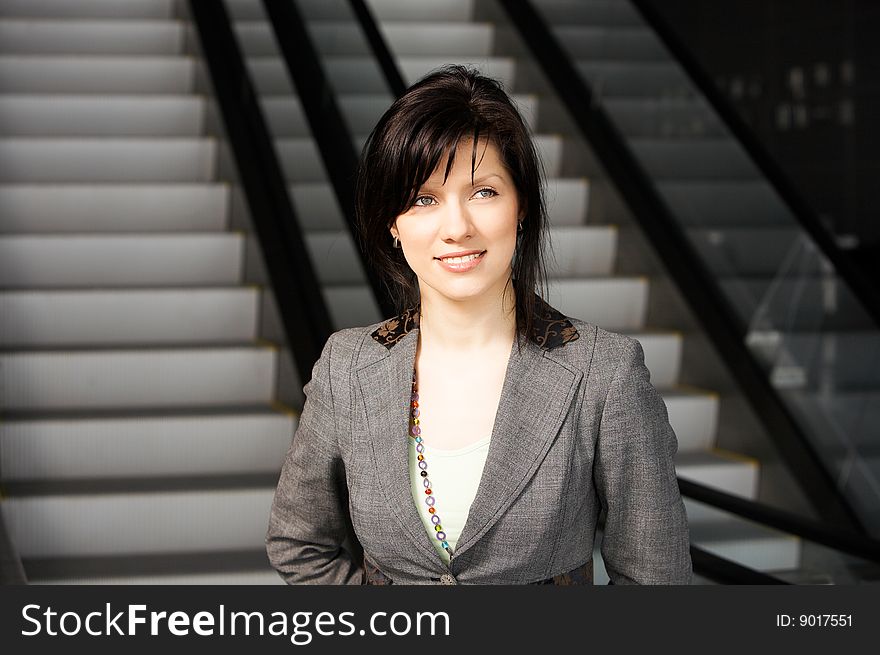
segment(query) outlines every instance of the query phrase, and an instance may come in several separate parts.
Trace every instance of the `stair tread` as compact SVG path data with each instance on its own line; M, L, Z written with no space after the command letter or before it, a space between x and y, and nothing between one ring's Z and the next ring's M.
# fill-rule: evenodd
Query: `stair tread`
M43 408L35 410L1 410L0 415L4 423L18 422L57 421L81 421L109 419L156 420L167 418L257 415L275 415L281 413L299 415L296 410L277 403L265 404L228 404L212 406L183 406L177 407L161 406L153 408L145 407L127 408L123 407L101 408L65 408L59 409Z

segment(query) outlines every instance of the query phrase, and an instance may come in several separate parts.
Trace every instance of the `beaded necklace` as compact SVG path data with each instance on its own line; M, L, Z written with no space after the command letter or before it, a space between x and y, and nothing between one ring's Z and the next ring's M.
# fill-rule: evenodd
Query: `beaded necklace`
M436 512L434 497L427 471L427 463L423 455L424 447L422 441L419 415L420 415L417 390L416 373L414 368L412 383L411 408L411 418L410 437L415 440L419 468L425 490L425 503L428 507L428 511L431 515L431 521L434 526L436 538L451 557L453 553L446 538L447 536L443 530L440 518Z

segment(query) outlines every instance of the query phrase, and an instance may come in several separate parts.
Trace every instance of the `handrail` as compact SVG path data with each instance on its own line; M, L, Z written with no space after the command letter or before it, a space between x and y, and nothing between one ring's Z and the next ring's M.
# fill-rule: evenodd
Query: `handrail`
M357 18L377 61L381 68L390 89L395 98L401 97L406 90L407 86L402 74L397 66L393 55L384 38L372 13L364 0L348 0L353 12Z
M634 216L650 239L662 261L720 354L742 391L763 421L782 456L806 495L826 522L863 534L867 533L862 523L838 488L813 447L804 437L798 425L745 343L745 327L689 241L683 230L618 130L544 20L529 1L498 0L579 129L590 144Z
M824 523L803 517L794 513L738 496L689 480L678 477L678 483L681 494L695 500L718 508L739 516L861 558L876 563L880 563L880 540L859 534L828 528Z
M747 567L709 552L699 547L691 546L690 550L693 570L700 575L725 584L740 585L787 585L791 583L765 573Z
M880 292L873 277L852 261L837 244L827 228L823 226L817 213L807 202L787 175L713 81L710 76L661 14L645 0L631 0L646 22L656 33L731 132L739 142L803 228L816 243L823 254L833 265L836 271L846 282L876 324L880 327Z
M311 129L340 209L362 262L368 284L383 316L392 316L398 313L384 283L365 259L360 243L355 212L355 193L354 178L358 163L358 156L354 141L337 103L335 91L327 79L318 53L307 30L305 21L293 0L263 0L265 11L269 19L288 74L296 87L299 100Z
M289 346L301 380L309 380L314 365L332 331L330 315L325 303L279 161L224 2L189 1L190 12L199 36L199 40L253 223L261 247Z

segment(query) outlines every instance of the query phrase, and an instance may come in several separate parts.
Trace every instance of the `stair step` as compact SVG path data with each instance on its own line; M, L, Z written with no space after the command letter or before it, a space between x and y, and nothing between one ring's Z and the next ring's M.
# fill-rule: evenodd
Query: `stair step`
M273 569L267 565L266 570L250 571L237 571L213 573L187 573L128 575L84 575L64 577L33 578L28 570L28 583L34 585L159 585L167 586L188 585L286 585L282 577Z
M399 20L437 22L455 22L466 23L471 20L474 12L474 0L445 0L441 3L423 2L409 2L405 0L371 0L367 3L376 21ZM345 3L331 2L324 0L299 0L298 5L303 16L309 20L350 20L352 16L351 10ZM251 20L264 18L263 8L260 0L227 0L228 8L233 18L237 20Z
M160 137L201 136L204 130L205 98L197 96L73 95L0 95L0 125L4 136L25 137Z
M758 328L783 326L788 331L809 331L821 326L825 330L873 330L877 327L847 286L837 277L812 276L783 270L780 277L767 276L751 277L724 277L719 279L721 288L745 324Z
M275 390L277 359L277 349L273 346L255 344L247 346L197 347L131 349L0 352L0 409L5 411L79 408L84 410L116 407L157 409L198 405L209 407L237 404L270 403Z
M702 451L680 451L676 456L676 470L679 477L708 486L721 491L751 500L757 500L760 470L758 460L719 449ZM728 515L725 511L720 514L696 512L688 515L689 522L713 521ZM699 508L708 507L701 503Z
M0 15L7 17L42 18L88 18L125 19L168 19L172 17L175 0L78 0L74 2L67 0L0 0Z
M412 2L408 0L367 0L367 4L377 21L424 21L428 22L441 21L469 22L473 19L475 0L445 0L441 3L427 2Z
M472 56L487 57L491 55L494 33L493 26L485 23L473 24L430 22L405 22L381 23L380 30L392 52L399 56L412 55L446 55L454 52L458 56ZM359 56L373 58L372 52L359 24L350 19L345 21L316 21L306 13L308 31L317 50L323 56ZM266 20L237 21L235 30L243 50L250 56L278 56L279 52L274 33Z
M679 180L663 179L656 182L657 188L680 219L688 226L698 227L793 226L796 222L790 211L784 206L770 185L762 180Z
M693 88L686 76L677 65L665 62L643 62L582 60L576 62L576 68L592 88L594 94L600 98L636 97L665 98L691 98L695 96Z
M631 332L627 335L637 339L641 343L644 352L646 365L650 371L652 384L659 389L672 387L678 383L681 361L683 341L681 333L671 332L667 333Z
M236 284L241 280L244 234L223 232L202 234L50 235L0 236L0 276L6 289L66 288L88 286L100 287L224 285Z
M617 0L577 0L573 2L569 0L543 0L534 6L541 16L551 25L596 25L608 27L624 27L641 26L643 23L637 11L630 3Z
M105 417L4 419L0 426L0 479L5 484L32 481L86 480L211 476L278 473L296 428L297 418L291 414L267 408L248 412L178 416L149 414L112 418Z
M590 184L586 178L566 178L552 177L547 180L546 193L546 200L549 224L554 227L566 227L579 226L586 223L588 214Z
M730 139L640 139L630 139L629 144L635 154L652 178L656 180L677 179L725 180L744 179L760 179L758 171L739 144Z
M714 444L717 431L719 404L718 395L713 392L678 388L660 390L668 411L669 422L676 434L679 453L708 451Z
M565 25L554 25L552 31L569 56L578 59L598 60L611 59L632 61L668 59L669 55L655 34L649 29L642 27L610 28L579 24L569 20Z
M0 292L0 348L7 349L13 348L109 346L126 346L146 344L227 344L251 341L256 338L259 313L260 289L256 287L233 287L229 288L155 289L85 289Z
M612 274L617 247L617 230L612 226L582 226L551 227L549 232L548 247L548 276L552 278L572 278L607 275Z
M843 392L872 389L880 389L880 371L877 364L880 359L880 334L873 330L853 331L832 333L817 331L798 332L768 331L753 331L748 336L748 342L751 350L767 368L774 366L796 367L802 371L803 383L799 388L814 390L829 389L831 394Z
M136 93L183 94L192 93L193 88L195 64L193 58L180 56L121 56L79 55L73 56L1 55L0 60L0 88L6 93L54 93L73 94L96 93Z
M690 526L690 544L751 569L770 573L774 571L789 571L801 567L801 541L796 537L731 517L729 521L715 524L700 524L696 526ZM594 585L604 585L608 583L609 578L601 552L601 536L597 534L594 550ZM685 499L686 512L690 510L690 501ZM698 576L694 576L694 584L700 584Z
M325 285L331 285L335 284L350 285L364 284L366 279L361 258L349 232L345 230L333 231L310 232L306 234L306 242L316 274L320 282Z
M26 54L153 55L173 55L182 53L184 33L181 21L138 19L53 19L48 18L32 19L19 18L11 19L4 15L0 22L0 54Z
M607 98L604 103L607 111L615 124L628 138L716 138L726 136L727 132L718 118L702 99L694 98L670 98L664 99L642 98Z
M755 570L766 572L790 570L799 568L801 564L801 541L798 537L738 518L732 517L723 522L711 523L698 522L689 526L691 544L718 556ZM692 501L685 500L686 512Z
M3 501L4 516L10 536L22 559L35 558L204 552L263 548L275 487L250 489L203 491L145 492L46 496L9 497Z
M365 326L377 323L385 318L381 314L371 291L364 283L360 285L338 285L322 287L323 295L334 326L338 329Z
M100 184L8 184L0 185L0 234L167 232L215 232L226 229L229 206L229 185L213 183L125 184L120 183Z
M567 316L579 318L609 330L641 330L644 326L649 281L645 278L615 278L565 279L549 280L547 302Z
M77 182L207 182L213 180L216 155L216 143L215 139L179 138L6 138L0 139L0 183Z
M324 58L325 71L331 85L339 94L387 93L387 84L379 68L371 58L334 56ZM512 88L515 69L514 60L510 58L490 57L459 58L454 61L441 57L422 57L409 56L397 58L397 63L405 80L410 85L432 70L449 63L468 63L478 67L483 73L500 80L508 87ZM248 66L258 92L262 95L289 95L294 92L283 64L279 59L271 57L248 57Z
M717 275L758 275L775 276L786 262L796 262L798 274L818 274L821 270L819 257L813 257L811 261L797 255L803 252L806 237L801 231L793 227L720 227L697 229L692 228L687 231L689 239L709 269Z

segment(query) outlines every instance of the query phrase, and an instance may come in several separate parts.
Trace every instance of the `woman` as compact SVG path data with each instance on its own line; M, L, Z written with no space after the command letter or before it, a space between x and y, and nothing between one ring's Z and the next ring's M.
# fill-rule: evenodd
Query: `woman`
M534 292L545 280L542 256L546 220L540 164L529 131L499 83L455 65L433 73L410 88L381 118L365 145L359 172L357 202L363 247L405 311L381 324L339 331L330 337L305 389L307 400L282 471L271 513L266 545L271 563L288 583L379 584L591 584L594 534L600 510L606 510L602 556L613 584L688 584L691 576L687 519L672 464L677 445L662 398L651 385L640 342L557 312Z

